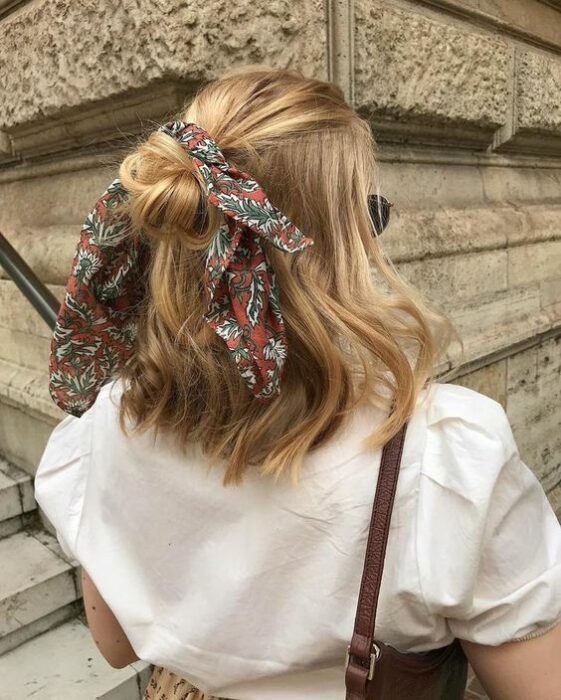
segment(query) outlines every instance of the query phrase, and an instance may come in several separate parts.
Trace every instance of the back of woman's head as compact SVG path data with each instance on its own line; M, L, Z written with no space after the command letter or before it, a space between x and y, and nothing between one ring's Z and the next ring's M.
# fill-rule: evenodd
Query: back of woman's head
M306 453L331 437L360 402L385 405L389 416L373 433L367 445L377 446L395 434L411 413L419 391L430 377L438 345L428 323L435 319L385 261L373 232L367 198L376 188L374 140L369 125L347 103L336 85L302 76L298 71L258 67L233 72L201 89L178 118L198 124L213 137L228 162L247 172L261 185L271 200L315 245L292 255L263 242L277 281L288 346L280 395L265 403L255 399L244 383L226 345L203 318L209 301L204 279L206 250L224 219L219 210L208 203L204 182L190 155L170 134L155 132L121 163L120 178L130 196L126 210L134 227L151 238L152 250L146 301L141 314L135 357L125 370L128 386L121 404L122 422L127 415L140 431L151 427L172 432L181 446L198 441L210 460L226 460L225 483L238 482L246 469L259 465L263 473L279 474L288 468L296 476Z

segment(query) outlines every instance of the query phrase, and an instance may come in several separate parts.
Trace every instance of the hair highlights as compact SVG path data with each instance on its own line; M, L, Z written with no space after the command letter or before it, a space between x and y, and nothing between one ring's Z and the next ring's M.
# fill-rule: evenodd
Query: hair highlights
M153 241L147 295L140 319L135 355L122 372L128 384L121 402L121 424L125 429L127 416L138 431L153 428L173 432L180 447L196 441L210 460L225 463L225 483L239 483L248 467L276 477L288 470L296 481L304 456L333 436L362 401L387 407L388 417L366 441L365 447L377 447L394 435L411 414L420 389L430 380L438 352L447 343L447 323L424 306L416 293L401 279L385 259L373 234L367 196L376 189L375 145L370 127L346 102L340 89L334 84L304 77L298 71L257 67L232 72L202 88L178 118L201 125L216 140L227 160L257 179L272 202L315 242L313 246L291 256L263 242L280 287L280 302L287 333L288 353L279 397L266 404L255 400L244 383L224 343L202 319L209 300L203 283L205 251L223 219L219 211L208 204L200 174L188 154L169 134L154 132L122 161L119 177L130 194L125 210L136 230L142 229Z

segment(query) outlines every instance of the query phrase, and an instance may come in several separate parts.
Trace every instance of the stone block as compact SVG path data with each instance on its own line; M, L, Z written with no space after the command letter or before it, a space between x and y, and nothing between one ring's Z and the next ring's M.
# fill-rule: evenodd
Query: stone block
M277 66L293 65L319 77L326 77L326 40L324 6L321 0L300 3L297 13L291 0L256 1L244 0L231 4L213 0L198 4L165 0L135 0L125 3L88 0L70 4L64 0L43 0L10 17L0 25L0 79L6 99L0 103L0 127L9 129L27 123L45 120L59 113L145 88L163 81L179 81L192 86L217 76L230 67L264 62Z
M470 19L474 16L480 22L492 27L497 27L526 40L530 38L536 43L555 48L561 46L561 38L558 28L561 18L558 12L552 5L556 5L561 9L558 0L506 0L430 0L431 4L441 6L446 9L452 8L454 12L465 16Z
M65 163L60 163L42 172L31 167L13 173L0 173L0 230L13 241L21 232L43 230L53 231L55 227L80 226L98 198L117 174L118 158L107 156L107 163L97 168L84 168L78 172L74 169L64 167Z
M50 434L58 421L65 417L61 410L59 420L52 420L42 419L25 411L13 404L5 402L0 394L0 455L21 468L29 474L34 475Z
M490 296L506 290L508 283L506 250L493 250L467 255L452 255L441 257L431 257L418 261L399 264L399 270L409 282L415 286L430 301L445 308L454 308L476 303L481 294Z
M0 327L0 360L4 360L22 367L29 368L46 373L49 364L50 344L49 338L34 335L14 329Z
M0 328L6 328L45 338L51 338L51 329L39 315L35 309L11 280L0 279ZM61 301L64 295L65 287L48 285L48 289Z
M0 573L0 639L36 621L75 600L77 596L72 566L58 556L29 533L22 531L0 541L0 553L3 564Z
M498 402L505 408L507 403L506 398L506 360L501 360L464 375L455 379L452 383L472 389L486 395Z
M559 222L561 182L561 167L552 163L546 168L541 166L540 160L518 161L513 168L509 160L496 156L491 160L484 156L481 163L469 158L463 164L458 156L447 158L433 152L422 156L412 150L385 145L379 149L380 162L378 183L381 193L389 197L395 204L395 211L423 211L427 213L450 209L464 209L475 213L479 210L493 210L501 208L501 214L511 212L510 216L519 212L521 207L534 207L527 211L529 225L541 227L546 225L559 231ZM509 232L512 224L510 220L504 224L504 231Z
M485 146L490 143L494 131L507 120L509 59L507 43L496 37L461 30L454 26L436 21L416 13L413 9L402 10L369 0L356 0L355 60L356 74L355 99L358 109L372 118L379 140L418 141L442 141L448 138L458 145Z
M7 239L23 259L32 269L42 282L49 284L65 284L71 269L75 249L78 242L80 225L70 225L51 226L41 227L30 227L22 226L17 233L13 231L6 236ZM7 273L0 266L0 279L8 279Z
M538 242L533 244L512 247L508 249L508 276L511 286L522 286L561 277L561 239Z
M488 296L482 296L468 304L460 305L448 312L464 343L464 350L461 364L480 362L483 358L487 358L487 364L490 358L499 356L513 346L527 342L536 335L550 331L553 325L547 314L541 310L539 287L535 286L527 288L514 288Z
M48 374L46 369L38 370L22 367L4 360L0 360L0 401L13 405L43 420L60 420L64 413L53 403L48 390ZM3 447L2 442L0 442L0 451Z
M520 216L520 225L514 226L510 221L505 227L505 232L507 236L509 246L518 245L522 243L555 240L561 240L561 206L555 202L517 207L517 212Z
M561 324L561 276L552 279L546 280L540 283L540 295L542 308L547 314L553 324Z
M6 133L0 131L0 162L4 163L5 162L11 160L13 155L12 146L10 139Z
M98 143L112 148L118 136L118 143L131 144L138 135L150 129L154 123L167 121L180 111L191 88L181 83L171 83L163 82L133 93L108 98L92 104L86 104L82 108L66 111L40 123L32 122L10 128L10 136L14 156L24 159L34 158L71 149L90 149Z
M561 403L561 336L546 340L540 344L507 358L507 409L523 459L538 475L547 493L557 490L561 482L561 432L559 428L559 407ZM561 502L555 506L561 506Z
M15 10L17 6L23 4L26 0L0 0L0 17L6 13Z
M381 246L394 262L425 260L430 257L441 257L447 255L473 254L482 251L492 251L506 248L507 235L506 230L520 227L524 218L520 213L504 207L495 209L483 208L456 209L452 208L415 211L399 211L399 195L392 212L390 225L379 240Z
M524 129L548 132L555 132L561 135L561 59L547 54L530 51L520 51L517 63L516 90L517 126L519 131Z
M519 167L483 167L478 169L481 178L486 200L492 205L500 203L503 207L506 202L515 203L516 207L527 205L535 205L559 208L559 200L561 189L561 168L557 167L542 168L539 161L524 168L520 162Z
M525 50L518 50L515 71L515 109L512 124L499 137L498 150L544 153L548 155L559 155L561 151L561 59L554 55Z

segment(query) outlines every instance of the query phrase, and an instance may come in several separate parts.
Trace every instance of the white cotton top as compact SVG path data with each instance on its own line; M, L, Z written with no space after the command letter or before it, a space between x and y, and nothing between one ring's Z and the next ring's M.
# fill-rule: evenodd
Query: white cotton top
M121 433L117 422L121 382L105 385L93 407L80 418L68 416L52 433L35 477L35 497L56 529L60 546L85 568L122 627L139 659L168 668L208 693L238 700L340 700L344 695L345 650L351 638L381 450L364 449L361 442L383 418L371 406L358 409L335 437L306 457L299 486L248 473L241 487L222 487L222 470L208 468L199 446L194 445L185 457L175 448L170 437ZM422 651L450 644L455 637L490 645L541 634L561 619L561 528L538 480L520 458L505 412L497 402L464 387L436 384L420 398L408 428L394 506L377 618L377 638L403 651Z

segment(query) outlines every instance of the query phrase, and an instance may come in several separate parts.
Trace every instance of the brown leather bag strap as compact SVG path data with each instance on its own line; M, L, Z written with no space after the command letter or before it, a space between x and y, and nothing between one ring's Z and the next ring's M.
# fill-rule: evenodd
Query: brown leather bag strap
M355 620L354 632L349 649L346 677L347 700L357 700L365 698L366 688L369 672L375 660L373 656L373 648L375 621L391 518L407 426L407 422L400 430L383 448L367 543L363 572Z

